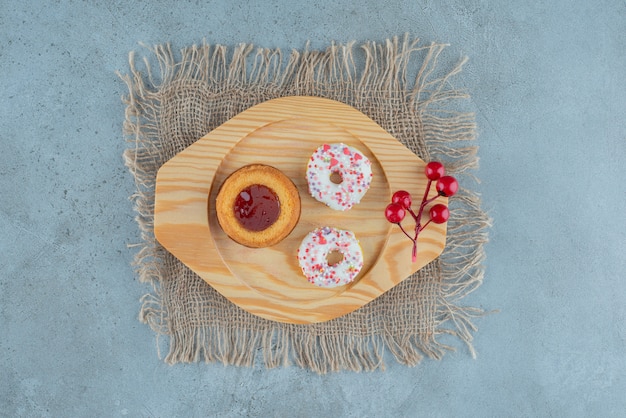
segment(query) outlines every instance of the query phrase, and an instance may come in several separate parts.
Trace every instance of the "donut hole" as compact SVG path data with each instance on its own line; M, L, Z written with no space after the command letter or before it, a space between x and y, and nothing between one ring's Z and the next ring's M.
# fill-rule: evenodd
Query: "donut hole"
M331 250L326 257L326 260L329 266L334 266L342 262L344 258L343 254L341 251L337 250Z
M344 181L343 180L342 174L338 171L332 171L330 175L330 181L335 184L340 184Z

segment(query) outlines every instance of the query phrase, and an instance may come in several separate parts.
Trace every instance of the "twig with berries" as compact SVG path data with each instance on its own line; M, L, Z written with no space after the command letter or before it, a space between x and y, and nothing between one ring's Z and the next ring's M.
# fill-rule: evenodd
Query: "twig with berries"
M445 175L445 167L439 162L432 161L426 165L425 172L428 181L422 201L416 214L412 207L412 199L410 193L404 190L400 190L395 192L392 197L392 202L385 208L385 217L389 222L397 224L405 235L413 242L412 257L412 262L415 262L417 258L417 240L420 232L431 222L438 224L446 222L449 218L449 210L447 206L443 204L437 204L431 207L429 211L430 218L426 223L422 225L421 220L425 207L441 196L448 197L453 196L458 190L458 182L454 177ZM406 231L401 224L407 212L412 216L416 223L413 237ZM429 199L428 197L433 180L436 184L437 195Z

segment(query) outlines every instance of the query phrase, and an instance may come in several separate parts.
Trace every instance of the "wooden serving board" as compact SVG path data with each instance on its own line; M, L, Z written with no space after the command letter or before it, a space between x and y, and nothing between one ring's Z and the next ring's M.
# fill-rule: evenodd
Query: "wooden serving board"
M163 165L157 174L154 229L156 237L162 245L228 299L249 312L271 320L294 323L311 323L329 320L357 309L380 295L440 255L445 245L446 224L430 224L419 236L417 262L411 263L411 241L395 226L385 220L384 210L395 190L409 190L419 201L425 190L424 162L373 121L352 107L335 101L312 97L288 97L268 101L248 109L206 135ZM302 210L299 222L289 236L273 247L253 249L237 244L220 229L215 212L215 200L219 188L228 175L246 164L259 163L274 166L291 178L300 193ZM309 195L305 175L307 162L313 152L322 144L342 142L358 149L372 161L373 177L371 186L359 205L346 212L332 210ZM307 233L320 226L330 226L353 231L359 240L364 253L364 266L354 282L345 286L329 289L314 286L305 279L298 264L297 249ZM409 231L415 226L409 218L402 223ZM436 203L447 203L444 197Z

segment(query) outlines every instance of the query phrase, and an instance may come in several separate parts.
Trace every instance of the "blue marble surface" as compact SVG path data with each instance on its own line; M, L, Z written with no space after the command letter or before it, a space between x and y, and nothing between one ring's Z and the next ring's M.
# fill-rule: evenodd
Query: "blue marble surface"
M626 174L626 3L620 1L495 2L462 0L257 2L145 1L22 1L0 1L0 330L0 417L110 416L155 417L233 416L360 417L401 416L555 416L626 416ZM267 47L302 48L309 39L313 47L324 47L330 42L380 40L407 32L429 41L450 43L445 55L451 64L466 55L471 59L454 84L471 92L470 110L477 112L481 165L476 175L483 181L474 187L483 195L483 205L493 219L484 285L464 300L466 304L501 311L477 321L476 361L461 344L441 361L427 359L414 369L399 365L389 356L386 372L316 375L295 367L272 370L205 364L169 366L157 358L154 333L137 320L140 297L150 289L135 278L127 245L140 241L130 201L134 184L122 162L124 106L119 98L127 92L115 71L128 72L128 51L143 51L138 43L156 44L170 41L176 48L203 41L233 45L244 41Z

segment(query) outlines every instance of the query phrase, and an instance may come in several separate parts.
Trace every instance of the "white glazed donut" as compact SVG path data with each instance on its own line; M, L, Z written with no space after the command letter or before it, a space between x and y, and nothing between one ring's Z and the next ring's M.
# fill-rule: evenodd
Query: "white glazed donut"
M306 173L307 177L309 192L315 199L327 205L332 209L345 211L351 209L355 204L359 203L369 188L372 180L371 161L355 148L339 143L335 144L325 144L319 147L309 160ZM341 175L341 182L337 184L331 180L331 175L335 173Z
M353 281L363 267L363 254L358 240L351 231L337 229L329 227L322 227L310 232L303 240L298 250L298 260L303 273L309 282L318 286L330 288L347 284ZM337 264L329 265L327 257L330 253L336 251L340 252L343 257Z

